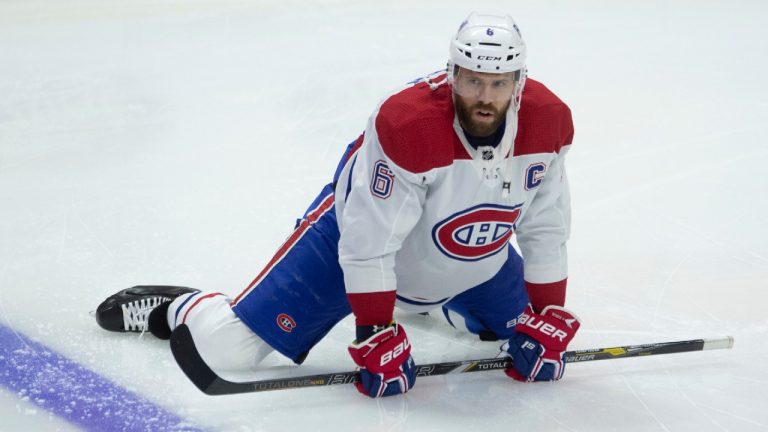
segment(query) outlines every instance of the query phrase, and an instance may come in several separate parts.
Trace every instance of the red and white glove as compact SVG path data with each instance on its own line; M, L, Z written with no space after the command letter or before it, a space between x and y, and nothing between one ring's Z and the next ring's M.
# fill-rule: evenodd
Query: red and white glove
M540 314L535 313L529 304L519 318L515 330L515 335L500 348L513 358L513 365L505 370L507 375L519 381L552 381L562 378L565 366L564 356L568 345L575 335L580 326L580 321L573 313L561 306L551 305L544 308Z
M404 393L411 389L415 383L416 377L416 370L414 362L410 354L411 349L409 341L403 328L400 324L393 324L367 338L364 342L353 342L348 349L353 360L360 369L361 381L354 384L361 393L374 398Z

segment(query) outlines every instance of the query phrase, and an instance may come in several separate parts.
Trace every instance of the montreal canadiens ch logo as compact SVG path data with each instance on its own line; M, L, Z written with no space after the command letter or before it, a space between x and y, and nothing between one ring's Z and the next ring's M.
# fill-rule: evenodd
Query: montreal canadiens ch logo
M521 204L511 207L498 205L482 204L457 213L440 222L433 228L432 233L433 240L440 251L451 258L464 261L477 261L493 255L503 250L507 245L514 231L514 225L520 214Z
M296 323L294 319L290 316L284 313L281 313L277 316L276 321L279 327L284 331L289 333L296 327Z

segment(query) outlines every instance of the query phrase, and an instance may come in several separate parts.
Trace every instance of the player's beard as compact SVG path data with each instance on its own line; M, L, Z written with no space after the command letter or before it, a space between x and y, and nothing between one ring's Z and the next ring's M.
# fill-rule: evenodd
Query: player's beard
M466 103L461 96L456 96L454 100L457 115L461 125L469 134L478 137L484 137L489 136L496 132L504 120L511 103L510 99L501 109L497 109L492 103L484 103L478 102L471 106ZM494 116L494 120L489 123L483 123L473 120L473 111L480 110L491 112Z

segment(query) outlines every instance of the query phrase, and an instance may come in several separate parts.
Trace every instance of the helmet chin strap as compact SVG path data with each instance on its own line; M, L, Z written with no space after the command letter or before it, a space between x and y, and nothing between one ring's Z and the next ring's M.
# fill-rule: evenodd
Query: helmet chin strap
M505 199L510 196L513 169L514 143L518 128L518 117L519 103L514 100L507 112L505 140L501 144L507 148L502 148L502 157L508 153L507 159L502 174L502 195ZM507 138L506 134L510 134L509 138Z
M524 67L521 71L520 77L513 98L513 104L510 104L515 107L515 111L519 111L522 95L526 81L527 77L527 68Z

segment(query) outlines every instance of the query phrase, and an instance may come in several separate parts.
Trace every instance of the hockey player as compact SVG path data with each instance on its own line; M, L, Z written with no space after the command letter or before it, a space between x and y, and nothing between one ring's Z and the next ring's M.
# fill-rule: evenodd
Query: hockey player
M415 384L415 367L405 329L393 320L393 308L419 313L437 309L451 323L485 339L506 341L502 348L514 361L505 373L518 381L557 380L563 376L563 354L580 325L576 316L564 308L567 272L566 242L570 231L570 205L564 158L572 141L573 129L569 108L540 83L526 77L526 47L512 17L471 14L461 25L451 42L448 69L412 82L384 99L374 111L363 134L347 148L331 183L325 186L272 259L247 288L232 299L221 293L171 287L133 287L108 298L96 311L101 327L116 331L146 331L167 339L178 325L186 324L203 359L213 370L241 370L253 368L273 350L299 364L333 326L352 312L358 329L348 351L361 373L360 392L373 398L408 392ZM509 241L515 232L524 262Z

